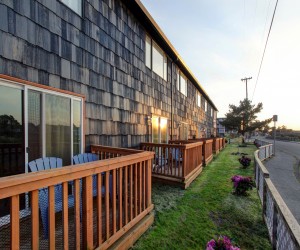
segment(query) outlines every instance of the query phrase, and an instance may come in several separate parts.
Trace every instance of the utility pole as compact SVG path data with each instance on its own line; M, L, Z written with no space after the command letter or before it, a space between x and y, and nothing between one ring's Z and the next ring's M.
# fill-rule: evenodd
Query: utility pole
M241 79L241 81L245 81L246 83L246 98L248 101L248 94L247 81L252 79L252 77L247 77L249 78L245 78Z

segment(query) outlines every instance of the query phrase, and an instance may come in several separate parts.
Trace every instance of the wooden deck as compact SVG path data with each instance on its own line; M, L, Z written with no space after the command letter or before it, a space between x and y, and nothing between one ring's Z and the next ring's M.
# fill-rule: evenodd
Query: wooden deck
M152 177L154 181L160 181L165 183L177 185L183 188L187 188L194 179L201 173L202 169L202 148L203 142L190 142L192 143L181 144L177 143L169 144L143 143L141 143L141 149L143 150L155 152L155 156L154 161L152 167Z
M151 176L153 153L149 152L121 150L114 155L115 148L103 147L99 146L96 151L101 152L107 159L78 165L14 176L0 178L0 204L7 197L10 201L10 215L8 222L0 228L0 249L96 249L106 249L111 247L115 244L120 244L121 239L124 250L129 248L133 243L153 222L151 195ZM44 230L41 223L41 217L39 211L39 189L47 187L49 194L48 212L49 214L48 239L45 239ZM55 188L57 184L62 185L63 200L61 212L56 212ZM24 210L20 213L18 208L20 203L20 195L28 194L30 207L27 211L27 215L23 216ZM93 196L93 175L97 179L97 193L102 195ZM69 208L68 198L70 194L74 194L75 206ZM72 188L70 193L70 183L72 183Z
M31 240L32 236L31 229L31 223L32 219L30 214L24 218L20 220L20 249L32 249L32 244ZM102 197L102 216L101 220L103 221L107 220L106 216L108 216L109 224L108 228L103 222L102 226L102 230L101 241L103 242L110 238L113 234L113 210L111 206L107 215L105 211L105 197ZM55 214L55 249L64 249L63 241L63 232L64 228L62 211ZM69 208L69 219L68 223L69 231L69 242L68 249L76 249L76 239L71 235L75 235L75 229L74 225L76 220L74 210L73 208ZM134 206L131 211L127 211L127 215L125 216L125 209L120 213L118 205L116 211L117 216L116 221L117 221L116 225L117 231L122 229L123 225L128 224L130 218L132 219L135 211ZM10 249L10 223L0 229L0 250ZM95 248L99 240L99 235L97 231L98 227L97 204L97 198L93 198L93 244ZM41 219L39 225L40 229L39 236L40 239L39 244L39 249L43 250L49 249L49 239L45 239ZM80 241L81 250L82 248L83 240L81 236ZM141 211L145 209L141 208L137 208L137 211ZM153 220L153 214L148 219ZM121 219L119 214L123 214L124 215ZM80 230L82 236L82 224Z

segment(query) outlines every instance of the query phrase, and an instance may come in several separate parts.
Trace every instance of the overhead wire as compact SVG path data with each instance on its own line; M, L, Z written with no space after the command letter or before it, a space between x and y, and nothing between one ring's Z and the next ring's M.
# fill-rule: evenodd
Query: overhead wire
M251 101L252 101L256 90L257 85L261 70L265 54L268 43L269 38L273 23L277 7L278 3L279 0L277 0L276 3L273 13L272 19L271 22L269 29L268 35L266 41L263 53L260 64L258 74L257 76L255 85Z

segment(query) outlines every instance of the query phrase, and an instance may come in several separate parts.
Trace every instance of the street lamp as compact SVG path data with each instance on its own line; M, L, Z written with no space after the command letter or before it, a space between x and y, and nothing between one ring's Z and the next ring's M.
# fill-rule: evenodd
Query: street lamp
M278 120L278 115L273 115L274 129L273 138L274 136L274 141L273 145L274 147L273 152L275 157L275 147L276 133L276 123Z

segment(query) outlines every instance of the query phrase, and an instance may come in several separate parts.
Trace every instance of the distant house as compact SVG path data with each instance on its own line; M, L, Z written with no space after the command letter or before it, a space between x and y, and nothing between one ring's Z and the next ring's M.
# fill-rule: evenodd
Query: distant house
M226 132L227 132L226 128L220 123L226 118L217 118L217 132L218 136L224 137Z

